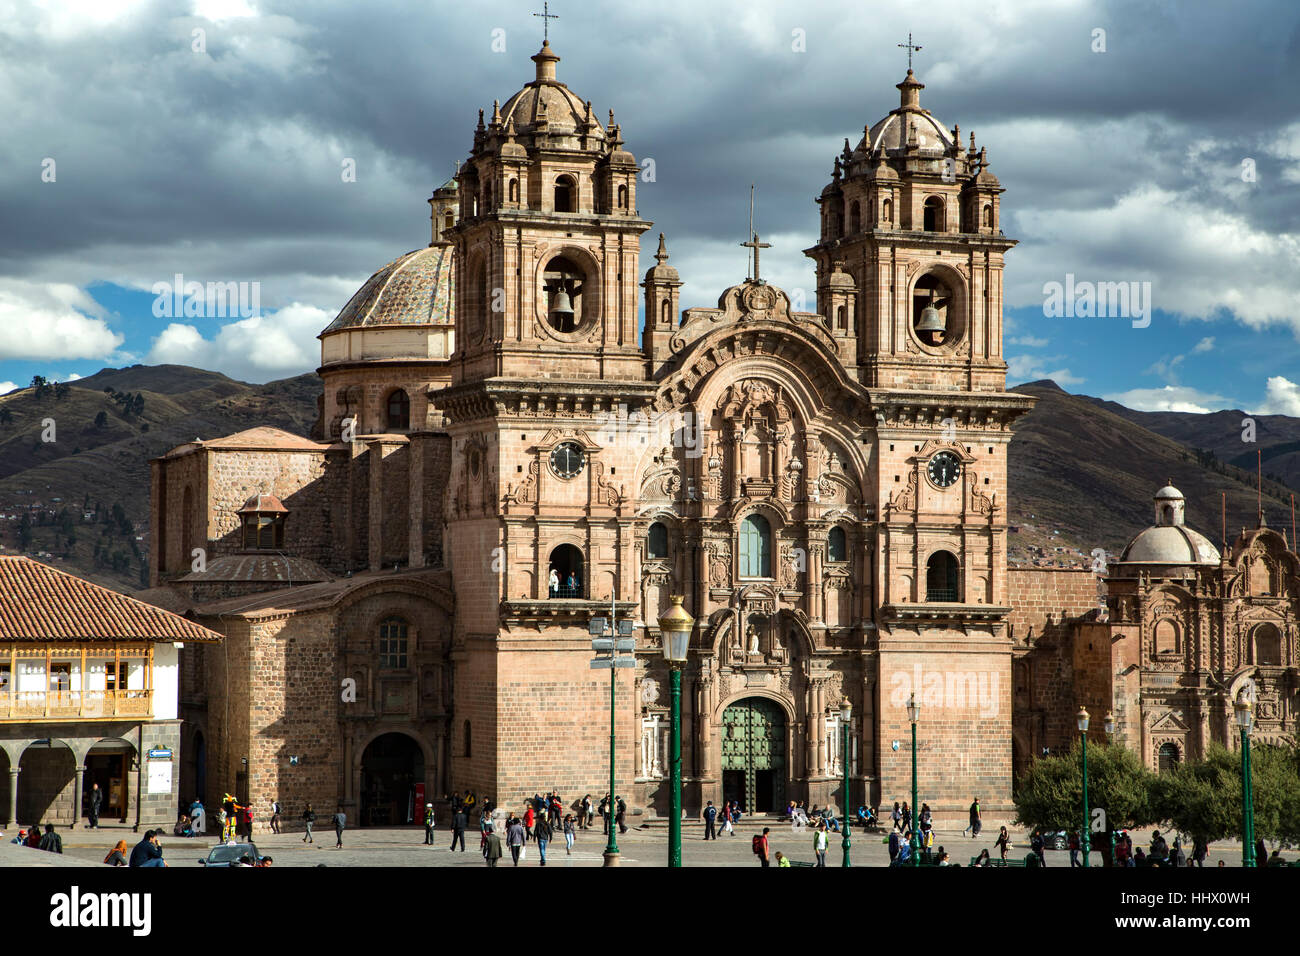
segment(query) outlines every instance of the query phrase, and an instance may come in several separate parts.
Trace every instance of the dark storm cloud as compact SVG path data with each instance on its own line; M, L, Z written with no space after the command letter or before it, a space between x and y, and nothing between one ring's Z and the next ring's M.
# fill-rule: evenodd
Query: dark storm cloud
M666 233L687 287L684 304L710 303L723 282L741 279L749 182L758 185L757 229L779 241L765 258L776 281L811 286L812 266L799 249L815 240L818 195L841 146L895 106L906 59L896 44L916 32L923 104L946 123L976 132L1004 186L1007 230L1025 240L1013 255L1009 289L1021 300L1064 271L1128 264L1185 285L1165 235L1206 214L1231 218L1230 231L1249 240L1295 230L1300 162L1300 26L1296 8L1282 0L1221 5L1075 2L876 4L579 4L560 1L552 36L562 79L603 116L612 105L633 153L655 161L657 180L640 186L640 211ZM257 16L206 19L189 3L132 3L85 23L23 4L0 28L0 110L6 118L0 157L0 275L84 285L97 279L142 286L178 271L210 278L258 278L270 307L297 300L334 312L354 285L393 256L427 242L427 196L468 152L477 115L530 80L540 31L531 3L251 3ZM1087 215L1116 207L1131 193L1130 205L1169 222L1113 252L1102 220ZM1294 259L1294 249L1266 248L1258 261L1273 271ZM1258 182L1247 188L1238 174L1246 156L1257 164ZM57 184L39 182L44 157L58 162ZM341 182L340 162L356 159L357 183ZM194 28L206 29L206 53L191 52ZM1106 53L1092 52L1094 28L1106 30ZM496 28L505 30L506 53L492 52ZM795 52L796 31L804 31L806 52ZM1056 228L1077 214L1077 230ZM1283 317L1300 325L1295 305Z

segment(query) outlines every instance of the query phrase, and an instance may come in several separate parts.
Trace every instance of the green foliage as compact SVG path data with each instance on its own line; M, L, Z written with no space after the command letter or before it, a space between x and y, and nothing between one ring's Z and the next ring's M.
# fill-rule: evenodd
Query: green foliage
M1207 842L1240 837L1242 824L1241 755L1214 744L1204 760L1185 762L1157 778L1152 794L1152 803L1157 819L1181 832ZM1252 782L1256 837L1288 846L1300 844L1300 754L1294 746L1280 747L1253 743L1251 748Z
M1041 827L1053 830L1079 830L1083 821L1082 786L1082 747L1077 740L1069 753L1036 759L1018 780L1014 796L1018 823L1028 827ZM1108 827L1112 828L1145 826L1154 821L1148 799L1152 776L1138 756L1122 747L1090 742L1088 757L1089 807L1103 809Z
M101 429L105 427L107 423L107 416L106 412L101 410L96 416L94 420L94 425L97 429Z

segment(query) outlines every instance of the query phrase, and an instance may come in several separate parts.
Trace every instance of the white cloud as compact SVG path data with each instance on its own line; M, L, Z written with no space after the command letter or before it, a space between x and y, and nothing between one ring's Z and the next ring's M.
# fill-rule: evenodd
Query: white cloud
M1213 350L1215 346L1216 337L1210 336L1201 339L1192 350L1194 354L1208 352Z
M1074 274L1077 281L1129 281L1152 282L1152 308L1175 315L1199 319L1215 318L1226 310L1248 327L1259 328L1280 322L1300 331L1300 235L1254 227L1243 215L1202 204L1182 193L1144 183L1107 205L1086 209L1038 208L1024 211L1017 217L1028 241L1018 254L1018 282L1008 289L1008 300L1016 306L1043 302L1042 282Z
M1232 403L1223 396L1202 392L1192 387L1167 385L1159 388L1136 389L1104 395L1105 399L1139 411L1156 411L1187 412L1201 414L1228 407Z
M175 364L195 366L221 372L235 379L261 383L314 370L319 365L319 344L316 337L333 316L317 307L294 303L274 312L223 325L212 339L205 339L197 328L189 324L171 323L154 340L145 362L152 364Z
M4 395L19 388L20 386L13 382L5 381L0 383L0 396Z
M1257 408L1255 414L1279 414L1300 417L1300 385L1281 376L1272 376L1266 382L1266 396L1262 405Z
M1178 385L1177 374L1178 367L1185 359L1186 355L1178 355L1171 358L1161 358L1145 369L1143 374L1153 374L1165 380L1172 385Z
M1051 369L1051 365L1066 357L1062 355L1044 356L1030 355L1006 356L1008 364L1008 381L1013 384L1046 379L1050 379L1060 386L1081 384L1086 379L1074 375L1068 368Z
M106 313L84 290L66 283L40 283L17 279L0 279L0 359L106 359L125 339L110 329L104 317Z

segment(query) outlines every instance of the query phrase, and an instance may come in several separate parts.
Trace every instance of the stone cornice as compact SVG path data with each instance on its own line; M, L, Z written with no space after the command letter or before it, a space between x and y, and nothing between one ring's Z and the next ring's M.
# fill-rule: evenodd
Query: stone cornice
M887 604L881 607L882 617L887 621L902 621L936 623L975 624L984 623L1003 623L1012 610L1009 606L975 604L937 603Z
M952 418L956 428L993 428L1008 429L1015 420L1030 411L1038 401L1035 397L1009 392L987 392L956 390L903 390L879 388L867 388L876 417L877 429L883 435L888 428L936 427L946 418Z
M611 604L608 600L534 599L503 600L500 605L501 620L508 630L524 628L540 630L546 627L559 625L586 626L593 618L609 616ZM636 601L616 601L616 612L620 618L635 617L640 609Z
M493 378L430 391L430 400L453 422L485 418L523 416L602 418L621 413L624 406L628 413L650 406L657 388L653 383L619 380L566 380Z

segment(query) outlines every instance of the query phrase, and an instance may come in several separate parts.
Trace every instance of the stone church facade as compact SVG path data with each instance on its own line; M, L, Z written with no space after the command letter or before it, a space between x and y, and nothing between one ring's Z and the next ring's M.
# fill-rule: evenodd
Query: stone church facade
M182 713L187 754L181 781L211 800L228 788L258 806L345 808L361 825L405 822L417 800L470 789L510 807L537 790L598 797L607 790L610 676L591 667L590 620L603 615L633 623L637 667L616 672L617 784L636 814L666 811L668 703L657 618L677 593L697 622L683 679L685 806L735 798L760 813L794 799L842 805L846 761L852 805L903 799L910 792L909 695L921 701L920 794L938 812L960 813L975 794L990 812L1009 816L1013 766L1058 732L1080 701L1045 674L1067 658L1080 676L1102 660L1075 661L1097 581L1035 578L1007 566L1007 454L1013 426L1034 400L1006 390L1002 343L1002 189L983 151L920 106L921 84L909 69L896 107L844 148L819 199L815 313L761 277L761 239L750 236L751 274L720 294L715 308L685 308L662 234L650 269L640 277L639 165L617 125L557 79L558 56L544 44L531 82L479 120L468 161L431 197L432 243L378 270L322 333L320 420L310 440L267 428L181 446L153 463L153 599L224 635L222 644L183 652ZM1201 710L1152 729L1200 734ZM1211 585L1189 583L1175 600L1186 612ZM1294 613L1280 621L1294 675ZM839 711L845 698L853 705L846 753ZM1179 647L1211 654L1184 630ZM1261 686L1290 686L1295 686L1268 670Z

